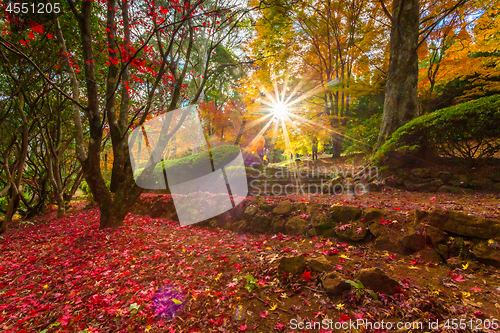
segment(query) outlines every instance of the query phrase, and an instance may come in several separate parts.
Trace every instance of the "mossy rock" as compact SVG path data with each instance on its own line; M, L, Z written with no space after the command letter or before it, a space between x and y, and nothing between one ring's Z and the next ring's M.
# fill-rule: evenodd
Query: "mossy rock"
M342 231L339 227L335 228L335 232L338 237L344 240L352 241L356 242L364 240L367 234L367 229L364 227L358 224L354 224L349 227L343 230Z
M384 211L380 209L374 208L369 208L365 210L364 211L363 217L365 220L365 222L369 223L373 222L377 222L377 223L382 219L384 215Z
M273 211L275 214L282 215L287 215L291 213L293 209L293 204L288 200L284 200L280 202L279 202L277 206L275 207Z
M295 276L298 276L304 272L306 267L306 263L305 259L303 255L298 255L296 256L290 256L282 257L279 264L278 269L279 272L282 272L292 274Z
M352 206L344 206L338 205L340 206L333 206L330 211L333 219L335 221L343 224L356 221L360 219L362 215L363 211L361 208Z
M285 225L285 233L291 235L305 235L306 233L308 224L306 220L303 219L298 216L294 216L287 221Z
M474 246L471 252L473 253L477 260L486 264L491 265L495 267L500 268L500 249L489 246L488 242L484 241Z

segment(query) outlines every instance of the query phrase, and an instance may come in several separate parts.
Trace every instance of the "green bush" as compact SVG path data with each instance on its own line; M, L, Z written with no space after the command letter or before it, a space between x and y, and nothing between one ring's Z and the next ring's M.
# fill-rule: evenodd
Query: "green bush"
M147 176L152 178L155 181L163 178L163 168L168 173L180 176L168 185L173 185L183 183L200 177L206 175L206 170L199 166L209 162L206 151L187 156L178 159L161 161L155 167L153 172ZM220 169L233 160L240 152L239 146L233 145L223 145L211 149L212 157L215 170ZM135 176L136 178L140 176L144 170L144 168L135 170Z
M419 117L399 128L374 156L374 163L382 166L397 167L407 164L413 164L419 160L424 160L430 157L449 157L462 159L472 165L479 159L494 157L500 150L500 95L495 95L460 104L436 111L430 114Z
M375 114L363 121L356 119L349 120L345 134L344 147L343 149L345 154L364 153L371 153L375 147L380 129L382 114Z

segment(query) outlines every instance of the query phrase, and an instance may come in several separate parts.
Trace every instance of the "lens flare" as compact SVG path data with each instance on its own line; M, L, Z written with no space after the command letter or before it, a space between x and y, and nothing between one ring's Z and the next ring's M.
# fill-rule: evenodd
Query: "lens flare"
M287 114L288 110L286 105L281 103L278 103L272 106L272 111L273 115L279 118L281 118L285 116Z

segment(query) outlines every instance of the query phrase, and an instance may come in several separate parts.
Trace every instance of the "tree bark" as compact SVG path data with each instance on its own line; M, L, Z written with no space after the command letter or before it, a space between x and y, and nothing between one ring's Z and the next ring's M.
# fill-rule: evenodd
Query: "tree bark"
M419 0L394 0L392 14L392 28L390 38L390 57L388 75L385 92L384 111L377 144L378 148L392 135L394 131L414 118L419 112L418 87L418 55L417 51L418 47L419 31Z

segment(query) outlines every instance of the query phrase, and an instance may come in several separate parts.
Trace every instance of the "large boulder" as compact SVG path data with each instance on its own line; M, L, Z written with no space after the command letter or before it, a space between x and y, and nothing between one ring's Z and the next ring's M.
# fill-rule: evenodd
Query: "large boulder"
M273 212L276 214L283 215L287 215L291 213L293 209L293 207L292 203L288 200L284 200L278 203L278 205L274 208Z
M307 261L307 265L312 271L321 273L322 272L326 272L331 271L332 267L330 262L324 255L320 255L320 256L309 258Z
M264 214L258 213L253 216L253 217L250 224L254 232L263 234L271 230L272 226L269 217Z
M247 217L253 217L258 211L258 207L253 205L249 205L245 210L245 212L244 212Z
M351 224L351 225L342 230L340 227L335 228L335 232L337 236L341 239L356 242L364 240L367 234L367 229L362 226L363 225L355 224Z
M455 186L447 185L441 185L437 190L438 192L443 193L450 193L461 194L463 193L463 189L459 187Z
M420 233L413 231L402 237L401 241L401 245L407 250L407 252L413 253L421 250L425 248L426 246L426 237Z
M342 224L351 222L356 221L361 218L363 211L361 208L352 206L342 206L338 205L340 206L335 206L331 208L331 214L333 219L337 222Z
M400 239L396 238L393 236L389 234L384 234L376 238L375 242L373 243L373 247L378 250L385 251L393 253L402 254L405 252L401 244L401 243Z
M442 243L447 237L447 236L444 231L436 227L432 226L426 226L426 227L423 233L427 238L433 245L437 245L438 243Z
M444 212L439 210L435 210L428 214L423 214L419 213L419 222L427 220L429 224L448 232L463 236L486 239L500 237L500 221L467 215L462 213L451 211Z
M333 224L329 217L324 214L320 213L315 213L317 214L311 215L311 223L316 232L316 233L320 234L327 230L332 228Z
M322 285L325 291L329 295L339 295L343 292L351 289L351 285L346 282L347 278L340 274L335 272L331 272L322 279Z
M273 233L284 233L285 231L285 227L286 221L282 218L278 216L275 216L272 221L271 224L271 228Z
M483 189L487 189L493 186L493 182L491 179L487 178L475 178L477 179L472 179L470 182L470 186L476 188Z
M369 229L370 233L376 237L378 237L384 233L384 226L377 222L375 222L370 224Z
M366 220L364 221L369 223L372 222L380 222L384 215L384 211L380 209L374 208L369 208L364 211L363 218Z
M278 271L290 274L297 276L301 274L305 271L306 266L306 262L304 256L302 255L298 255L296 256L286 256L281 258L278 268Z
M479 261L492 266L496 267L500 267L500 250L488 245L488 242L484 241L479 243L473 247L472 251L471 251L478 260Z
M412 175L417 178L427 178L431 177L431 170L427 168L416 168L411 171Z
M432 263L437 265L443 262L443 258L437 253L435 249L431 248L424 248L424 249L418 252L418 255L421 260L426 263Z
M469 185L469 178L465 175L454 175L453 177L452 175L451 181L450 181L453 186L464 187L468 187Z
M287 221L285 225L285 233L291 235L303 235L306 233L308 224L306 220L303 219L298 216L294 216Z
M370 289L376 292L380 292L385 293L391 295L396 293L401 286L397 281L390 277L386 275L384 271L379 268L369 268L365 269L361 269L358 274L357 279L362 283L365 288Z
M307 213L312 216L316 215L321 208L321 204L317 203L309 203L311 204L307 205Z

